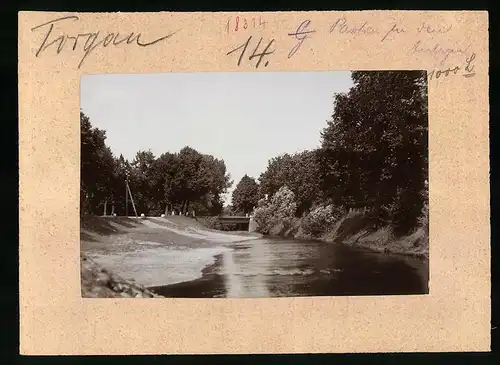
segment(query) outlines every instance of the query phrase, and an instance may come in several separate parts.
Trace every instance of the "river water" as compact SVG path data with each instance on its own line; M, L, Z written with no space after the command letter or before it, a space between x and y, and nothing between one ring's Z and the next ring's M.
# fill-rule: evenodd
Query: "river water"
M222 251L215 256L215 263L205 266L199 278L169 285L160 285L150 287L155 293L168 297L195 297L200 298L243 297L317 296L362 295L389 295L428 294L428 261L404 256L376 253L335 244L294 240L263 238L244 242L221 245Z
M109 225L115 225L119 233L109 235L83 232L81 250L99 264L125 279L132 280L163 296L170 297L214 298L233 297L325 296L348 295L367 295L428 294L428 261L404 256L373 252L337 244L262 237L240 233L223 233L189 226L183 227L162 218L150 218L131 228L117 225L120 221L109 221Z

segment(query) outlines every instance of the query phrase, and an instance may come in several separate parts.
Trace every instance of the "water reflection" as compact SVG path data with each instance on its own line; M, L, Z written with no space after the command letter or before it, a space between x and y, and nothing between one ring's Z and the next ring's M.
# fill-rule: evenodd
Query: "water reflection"
M245 247L237 247L232 251L224 252L222 260L222 266L219 272L223 275L226 294L229 297L266 297L270 296L267 285L267 278L271 273L270 269L272 265L273 258L268 246L259 241L256 241L252 244Z
M215 265L205 270L202 278L189 282L154 288L159 294L172 297L267 297L290 296L379 295L408 294L428 294L428 261L406 257L387 255L337 245L305 241L270 239L261 239L241 244L227 246L228 250L219 255Z

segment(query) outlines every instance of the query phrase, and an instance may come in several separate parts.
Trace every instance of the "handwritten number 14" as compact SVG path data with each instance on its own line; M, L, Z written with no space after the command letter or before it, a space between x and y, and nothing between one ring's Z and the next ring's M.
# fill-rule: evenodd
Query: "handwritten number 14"
M257 53L261 45L263 39L262 36L254 49L252 53L248 58L249 61L257 57L257 62L255 67L258 68L265 56L271 55L276 50L270 50L271 45L274 43L274 38L269 42L262 52ZM239 56L237 65L240 66L244 58L248 47L252 39L252 36L250 36L245 43L234 49L228 52L227 55L229 55L241 50L240 56ZM265 61L264 66L268 66L269 61Z

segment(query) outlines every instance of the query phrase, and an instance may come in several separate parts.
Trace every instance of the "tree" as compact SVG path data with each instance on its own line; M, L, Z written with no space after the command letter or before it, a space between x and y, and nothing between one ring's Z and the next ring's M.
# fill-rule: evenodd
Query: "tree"
M115 177L114 173L115 163L111 150L105 145L106 136L106 132L97 128L93 128L89 118L82 112L80 112L81 134L81 178L80 201L82 213L98 214L105 201L113 199Z
M131 167L130 163L126 160L122 154L115 160L115 161L113 190L115 210L115 213L119 215L124 215L126 211L125 207L126 203L126 197L125 199L126 189L125 182L127 178L131 173Z
M217 214L221 212L223 207L222 196L233 183L230 176L227 172L227 169L224 161L216 158L210 155L204 154L198 174L197 180L200 187L198 193L203 200L207 202L209 210L213 210L217 211Z
M166 214L178 204L179 196L181 192L180 180L177 178L177 174L180 168L180 161L177 154L167 152L159 156L155 162L152 173L153 173L154 188L155 194L158 194L158 200L162 202Z
M151 151L138 151L133 161L132 160L129 179L130 183L129 184L133 194L135 204L139 214L144 213L158 215L162 210L162 206L161 201L156 200L157 196L154 192L155 183L154 179L155 157Z
M168 201L181 212L185 212L187 209L190 201L195 201L200 195L199 190L203 188L199 186L198 173L203 157L198 151L188 146L186 146L170 161L172 164L167 174L167 178L165 182L165 193Z
M187 145L177 154L168 156L170 167L166 169L166 177L164 185L166 199L180 211L184 212L189 209L190 203L197 210L205 211L211 214L219 214L222 210L222 204L221 195L225 193L232 183L230 176L226 171L225 162L210 155L202 154Z
M152 214L156 215L174 208L185 213L191 207L202 214L217 215L223 211L223 201L222 196L232 184L224 161L207 154L203 154L188 146L175 153L165 153L156 158L151 151L138 151L131 163L121 155L116 159L106 144L106 134L104 130L93 128L88 117L81 112L81 209L82 213L101 214L106 203L114 205L116 214L125 214L126 188L125 181L128 179L138 213Z
M347 207L367 206L379 210L381 215L390 220L395 228L401 232L407 231L414 226L423 205L420 193L427 178L427 106L426 73L419 71L391 71L371 72L359 71L352 73L354 85L348 93L335 95L333 116L322 133L321 147L318 152L323 192L329 200Z
M222 214L226 216L229 216L234 215L234 210L232 205L226 205L228 206L223 206L223 209Z
M244 214L251 213L255 206L256 206L259 199L259 186L255 180L255 179L245 174L237 185L235 189L232 194L232 205L236 211L240 211Z
M272 196L284 185L288 186L293 192L296 198L297 204L297 211L294 213L299 216L308 211L312 206L320 197L321 190L320 187L320 178L319 165L316 151L305 151L291 155L289 154L284 154L269 160L267 169L260 177L261 193Z

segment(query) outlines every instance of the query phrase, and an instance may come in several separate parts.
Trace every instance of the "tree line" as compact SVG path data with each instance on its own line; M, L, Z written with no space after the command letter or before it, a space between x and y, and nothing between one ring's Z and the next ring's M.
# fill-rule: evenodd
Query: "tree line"
M81 181L80 202L82 214L103 214L106 209L106 214L124 215L126 211L132 212L132 206L126 207L126 181L128 181L138 214L158 215L172 211L183 213L193 210L202 215L219 215L223 209L223 196L232 183L224 161L208 154L204 154L188 146L184 147L177 153L166 152L157 157L150 151L138 151L131 162L121 156L115 157L106 143L106 131L92 126L90 119L82 110L80 114L81 130ZM132 204L129 197L128 203Z
M246 175L236 185L230 206L224 207L222 197L233 184L223 161L187 146L176 153L164 153L156 158L151 151L139 151L131 162L121 155L115 158L107 145L105 131L92 127L89 118L81 111L82 166L81 171L81 206L84 213L103 214L105 201L120 215L125 213L125 180L129 179L138 214L157 215L173 210L180 212L194 210L198 215L247 214L273 197L281 189L285 187L278 200L284 201L293 195L293 216L302 218L320 207L320 211L333 210L335 215L353 208L365 208L371 211L380 224L389 225L403 234L417 225L427 205L428 153L428 121L426 75L423 71L352 71L353 87L347 92L334 95L332 115L319 135L319 148L292 154L282 154L269 160L266 170L257 178Z
M334 96L332 116L320 134L320 148L295 154L284 154L271 159L266 170L256 179L246 175L237 185L232 196L232 211L248 213L266 196L272 197L284 186L294 195L293 213L297 217L305 216L315 207L329 207L337 213L355 208L369 209L380 225L390 225L396 232L406 233L417 225L422 214L427 207L428 191L427 187L428 171L428 120L426 74L421 71L352 71L353 86L347 93L339 93Z

